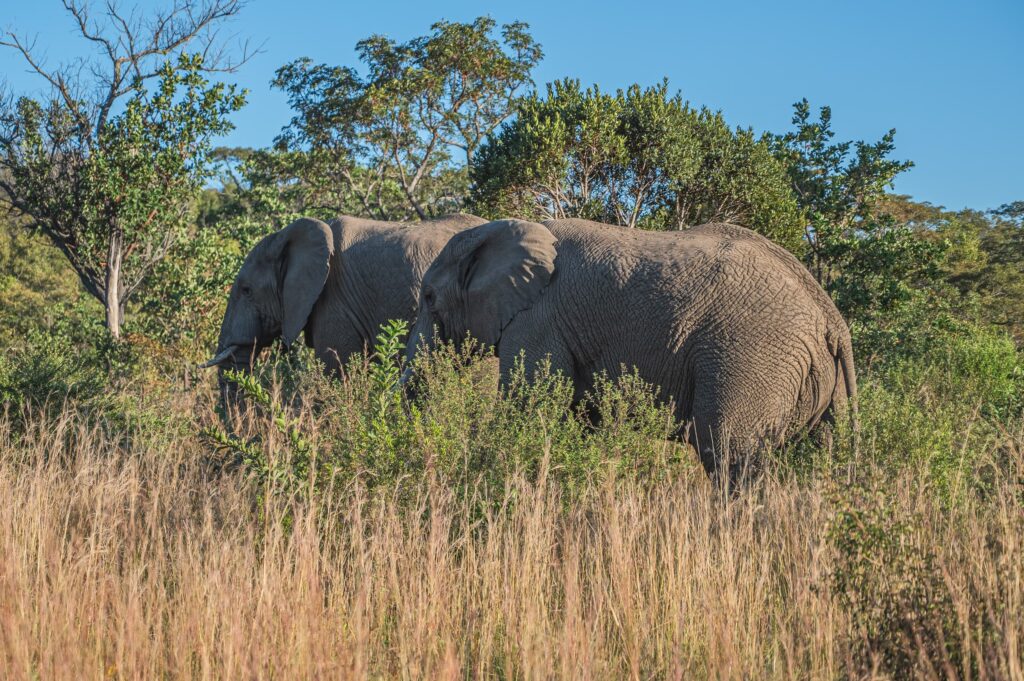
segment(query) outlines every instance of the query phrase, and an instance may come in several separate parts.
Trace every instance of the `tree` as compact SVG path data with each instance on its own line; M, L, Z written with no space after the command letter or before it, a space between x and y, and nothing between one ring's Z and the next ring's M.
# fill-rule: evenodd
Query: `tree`
M524 23L503 25L500 39L494 36L496 22L483 16L470 23L440 22L433 25L430 34L401 44L377 34L356 44L366 75L362 77L355 68L315 64L305 57L279 68L272 85L285 91L296 115L275 142L276 158L257 157L255 170L264 176L297 178L302 201L319 207L388 219L429 216L461 207L466 190L466 168L485 138L512 114L518 91L531 84L530 73L543 54Z
M209 83L203 73L232 70L240 63L229 60L216 40L215 25L239 12L241 0L178 1L170 10L147 17L122 13L109 2L102 20L93 20L88 6L72 0L64 0L80 35L98 47L100 56L90 69L68 66L48 70L33 54L33 45L9 32L0 44L17 50L32 69L51 86L48 100L6 97L0 105L0 201L47 237L66 256L86 291L104 305L107 328L113 338L120 338L126 306L144 284L148 275L185 234L189 207L207 176L211 137L230 131L228 115L244 105L244 95L231 86ZM185 46L196 43L196 54L184 53ZM93 80L80 80L81 73L92 73Z
M1024 203L1017 202L986 213L967 209L955 212L940 211L933 223L932 232L948 244L941 268L942 275L961 295L960 307L977 321L1006 328L1020 344L1024 341L1024 266Z
M819 282L834 295L844 312L885 310L909 293L908 288L915 276L927 268L935 253L928 243L916 238L911 228L883 208L896 176L912 167L913 162L889 159L894 149L895 130L890 130L877 142L833 142L830 107L821 107L817 121L812 121L809 102L805 99L794 104L793 131L781 135L765 136L785 164L797 201L805 216L804 235L807 246L805 261Z
M1024 346L1024 261L1024 201L1017 201L1000 207L990 213L990 227L982 232L981 243L987 255L987 267L981 278L980 288L990 301L989 307L993 322L1008 327L1020 346Z
M785 164L796 199L804 214L805 264L855 326L871 329L871 333L893 336L910 328L899 316L912 305L919 316L935 301L921 300L940 278L939 269L947 243L943 239L927 238L919 221L927 221L930 207L896 201L888 192L897 176L913 166L913 162L893 160L895 130L890 130L877 142L852 141L836 142L831 127L831 108L821 107L817 121L812 120L810 104L804 99L794 105L793 130L785 134L766 136L779 159Z
M548 85L545 96L531 95L520 100L516 116L484 145L472 164L473 204L478 211L491 214L512 214L536 218L582 217L634 227L677 229L711 220L743 223L796 250L800 245L799 217L783 166L774 158L768 145L755 139L749 130L731 130L720 114L690 107L678 94L670 96L666 82L646 89L636 85L611 95L594 86L584 91L576 80L564 80Z

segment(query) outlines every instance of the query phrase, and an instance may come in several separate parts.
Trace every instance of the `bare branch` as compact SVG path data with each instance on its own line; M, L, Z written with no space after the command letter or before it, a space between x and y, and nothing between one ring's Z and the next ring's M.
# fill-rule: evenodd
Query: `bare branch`
M143 60L155 55L166 56L198 38L204 45L200 52L209 55L215 55L214 61L206 65L210 69L221 71L235 70L251 57L253 53L244 53L239 61L225 63L222 52L213 52L217 31L210 31L212 25L237 15L244 5L243 0L207 0L201 3L191 0L176 0L172 10L162 13L158 13L149 25L147 38L137 42L140 47L131 49L127 57L136 69ZM124 34L132 36L134 42L139 31L133 27ZM122 25L128 25L128 21L123 21Z
M99 27L94 24L91 28L89 25L89 16L87 6L75 3L74 0L63 0L63 4L66 10L71 14L78 24L80 34L85 38L102 46L111 60L116 59L116 49L114 44L101 33Z
M50 72L43 67L42 63L33 57L32 51L35 47L35 40L29 45L12 32L7 32L0 40L0 46L10 47L18 51L32 70L45 79L61 96L68 108L77 111L79 103L72 94L70 85L65 75L61 71Z
M79 34L87 40L101 47L105 57L106 65L92 64L91 71L96 80L102 84L102 92L88 109L95 111L95 135L104 127L117 100L131 91L134 82L147 80L158 76L159 68L149 65L153 58L170 56L194 41L204 60L203 71L220 73L233 72L246 63L260 51L260 47L252 48L247 40L240 47L240 55L233 60L214 25L237 15L244 5L244 0L176 0L170 9L157 13L151 21L143 22L133 11L127 15L120 10L114 0L106 0L103 10L113 34L104 33L101 23L92 18L91 4L86 0L62 0L64 6L75 22ZM17 50L31 69L44 78L59 94L69 108L77 110L83 105L76 96L74 79L68 66L48 71L34 54L36 41L30 43L9 31L0 40L0 45Z

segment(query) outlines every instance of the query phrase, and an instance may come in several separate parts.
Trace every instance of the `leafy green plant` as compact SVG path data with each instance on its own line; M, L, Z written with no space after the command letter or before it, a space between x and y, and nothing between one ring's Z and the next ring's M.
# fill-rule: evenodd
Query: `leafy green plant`
M403 474L410 460L402 455L411 430L403 412L403 394L399 383L401 372L400 359L404 350L402 338L408 334L408 323L403 320L391 320L383 325L376 339L369 367L370 389L368 409L363 430L365 438L363 445L365 456L362 466L375 475L390 480Z
M829 584L831 594L851 618L853 638L852 674L859 675L879 669L900 678L908 678L917 673L954 669L960 666L960 650L956 647L958 622L950 593L937 566L933 552L922 538L915 518L899 517L883 491L871 486L854 486L834 495L835 512L828 531L828 539L835 552L834 565Z
M246 413L257 419L263 427L253 436L247 437L229 433L219 426L206 427L199 433L221 451L232 457L254 475L260 489L270 488L288 494L304 494L309 483L316 454L309 437L304 433L301 424L261 381L259 375L243 371L227 370L224 377L236 386L239 398L246 406Z
M927 471L937 493L950 500L983 482L986 467L993 465L1004 469L1011 461L991 459L992 443L1004 437L1005 425L1020 418L1024 404L1024 359L1005 332L949 319L920 324L917 332L878 357L860 379L860 414L865 456L874 464L894 472L908 465Z
M693 108L678 95L669 93L667 82L646 89L635 85L610 95L595 86L584 90L577 80L566 79L549 84L545 95L532 94L519 101L517 116L484 144L471 167L473 209L485 215L515 215L533 219L583 218L648 229L680 229L705 222L720 221L742 223L797 252L802 247L800 217L783 165L774 158L767 143L755 139L751 131L730 128L720 113Z
M29 407L38 408L48 404L60 408L66 400L84 402L103 396L108 386L107 374L95 349L83 351L72 343L69 337L59 332L35 329L28 333L22 344L13 348L0 359L0 403L16 411Z
M605 375L595 377L595 390L587 395L583 410L583 416L593 421L592 446L614 464L619 475L648 482L670 479L682 464L698 465L695 455L686 445L670 440L680 432L680 425L676 422L671 405L660 399L658 388L643 380L635 369L624 373L614 382Z
M343 383L322 376L322 364L302 358L294 364L286 354L272 354L269 361L252 372L226 371L225 378L237 387L237 398L244 407L244 418L254 421L255 432L246 436L227 432L221 425L202 429L202 435L219 450L254 474L260 488L301 496L328 483L340 474L348 479L362 475L370 485L393 481L405 474L411 459L403 456L410 427L403 411L399 361L403 348L402 338L407 332L407 322L395 320L385 324L378 336L370 361L364 365L357 357L350 366L350 374ZM343 400L351 403L353 393L344 391L355 383L361 388L354 424L334 424L332 407ZM313 433L322 429L323 447L315 447Z
M599 481L613 477L648 483L673 476L684 461L693 466L696 461L685 447L669 440L676 429L669 407L658 400L655 390L632 373L615 380L599 376L594 389L577 407L573 407L574 386L563 374L553 374L545 362L529 373L521 361L516 364L503 389L498 389L495 359L481 354L471 342L458 349L442 344L427 358L417 359L417 445L429 459L429 468L456 488L476 489L483 494L502 490L515 478L536 481L542 476L565 492L567 502L590 492Z

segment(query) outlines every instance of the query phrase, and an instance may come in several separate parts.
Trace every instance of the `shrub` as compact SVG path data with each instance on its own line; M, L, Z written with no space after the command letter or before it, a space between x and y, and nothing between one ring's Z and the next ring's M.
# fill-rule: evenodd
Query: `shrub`
M940 332L933 328L921 335L920 348L908 349L875 366L860 382L860 415L867 456L876 464L891 471L907 466L925 469L940 494L948 498L982 482L982 469L991 464L1005 468L1007 460L992 460L993 442L1002 439L1003 424L1020 417L1024 392L1024 363L1008 336L985 328L959 324Z
M54 403L59 409L65 400L82 402L102 397L108 383L97 349L77 346L60 328L50 331L35 329L28 332L22 343L10 349L6 355L0 358L0 401L16 412L28 407L36 408Z
M580 408L572 408L573 387L567 379L541 365L529 381L521 362L504 390L496 389L494 363L469 343L461 350L445 344L429 357L417 359L414 400L405 396L398 383L404 324L393 322L383 328L371 357L350 360L339 380L322 376L322 366L307 352L274 354L251 375L232 374L248 406L230 434L220 427L204 428L204 435L223 453L252 472L261 487L301 496L309 490L319 492L355 481L370 491L431 479L478 499L500 496L514 478L535 481L542 476L558 483L570 499L576 498L602 479L622 477L647 483L670 478L679 468L685 449L667 440L676 428L669 407L660 403L651 387L631 373L614 382L603 376Z
M927 669L934 678L937 671L958 668L961 663L957 646L957 617L949 591L937 566L934 552L922 538L918 518L897 516L892 501L878 487L855 486L834 497L835 513L828 531L828 538L836 553L834 569L830 577L830 592L851 618L850 642L852 673L858 677L884 670L895 678L908 678Z

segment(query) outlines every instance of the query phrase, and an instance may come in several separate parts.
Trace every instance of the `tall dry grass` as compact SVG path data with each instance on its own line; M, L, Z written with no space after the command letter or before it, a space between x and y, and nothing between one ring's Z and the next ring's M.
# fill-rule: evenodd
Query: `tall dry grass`
M858 508L834 480L768 478L736 500L724 500L698 475L646 487L614 480L569 505L543 472L534 483L514 479L494 505L476 506L429 478L408 495L370 497L352 485L298 505L271 493L258 496L242 472L224 473L205 466L203 445L184 434L173 448L111 435L68 410L51 416L33 415L22 432L0 424L0 677L7 679L276 678L580 678L797 678L880 677L886 675L885 636L905 653L915 676L1024 679L1024 526L1018 479L994 478L985 495L950 507L909 471L889 482L886 512L899 521L880 530L901 533L893 555L856 545L856 525L874 522L853 514L854 548L835 541L838 514ZM896 583L912 547L928 547L924 590L939 591L940 614L902 612L923 602ZM836 574L860 559L892 563L875 566L883 581L861 584L852 601L836 597Z

